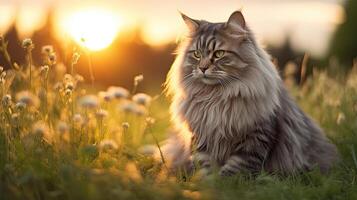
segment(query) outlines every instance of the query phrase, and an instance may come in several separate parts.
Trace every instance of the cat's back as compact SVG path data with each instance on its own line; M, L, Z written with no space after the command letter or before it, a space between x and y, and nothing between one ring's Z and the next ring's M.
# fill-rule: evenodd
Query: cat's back
M338 157L336 147L328 139L320 127L308 116L303 112L289 95L285 88L282 88L280 96L281 107L279 109L276 114L276 120L277 124L276 133L276 141L275 148L273 148L267 160L266 167L268 171L278 171L289 172L297 170L307 170L316 167L320 168L323 173L330 169Z

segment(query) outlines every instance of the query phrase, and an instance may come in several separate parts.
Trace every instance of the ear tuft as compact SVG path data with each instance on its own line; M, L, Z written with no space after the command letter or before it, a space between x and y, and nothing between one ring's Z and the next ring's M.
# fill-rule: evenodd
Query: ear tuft
M180 14L188 28L190 32L195 32L199 27L199 21L191 18L187 16L181 12L179 11Z
M246 25L246 23L243 15L241 11L236 11L232 13L229 18L227 22L227 25L230 26L230 25L233 26L237 26L237 25L244 29L245 29Z

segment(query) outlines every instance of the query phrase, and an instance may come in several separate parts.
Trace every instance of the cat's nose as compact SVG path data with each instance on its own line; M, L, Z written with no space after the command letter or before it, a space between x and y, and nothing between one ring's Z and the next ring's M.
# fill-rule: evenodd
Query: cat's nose
M202 66L204 67L199 67L199 69L203 72L201 73L205 73L205 72L208 68L208 66Z

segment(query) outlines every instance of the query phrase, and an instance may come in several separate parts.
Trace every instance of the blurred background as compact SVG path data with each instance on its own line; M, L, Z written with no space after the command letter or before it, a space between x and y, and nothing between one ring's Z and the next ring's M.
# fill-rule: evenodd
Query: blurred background
M96 82L102 86L119 85L126 87L131 87L134 75L143 74L145 78L145 83L142 87L147 91L160 92L167 73L175 57L174 53L178 40L186 31L178 10L193 18L216 22L226 21L231 13L236 10L242 9L248 24L255 33L258 39L272 56L280 71L284 71L287 66L291 66L296 74L296 81L299 82L302 62L308 56L309 65L321 68L325 66L338 66L338 70L345 70L351 68L357 53L357 1L351 0L241 0L210 1L206 0L133 0L129 1L119 0L103 0L91 1L69 0L0 0L0 33L9 43L8 49L14 62L24 63L24 51L21 47L21 40L25 38L32 38L35 44L34 54L35 64L39 65L41 61L35 58L41 58L41 45L52 45L56 50L59 62L63 63L68 66L74 49L89 52L82 55L76 70L88 80L88 57L92 60ZM9 68L9 64L0 56L0 65Z

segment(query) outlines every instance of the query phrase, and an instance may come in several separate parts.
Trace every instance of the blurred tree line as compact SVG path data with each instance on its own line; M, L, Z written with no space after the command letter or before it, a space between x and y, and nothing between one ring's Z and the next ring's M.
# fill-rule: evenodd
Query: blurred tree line
M351 64L357 56L357 0L346 0L344 5L345 13L345 20L338 28L331 42L330 49L329 57L334 56L343 64L348 67L352 66Z

